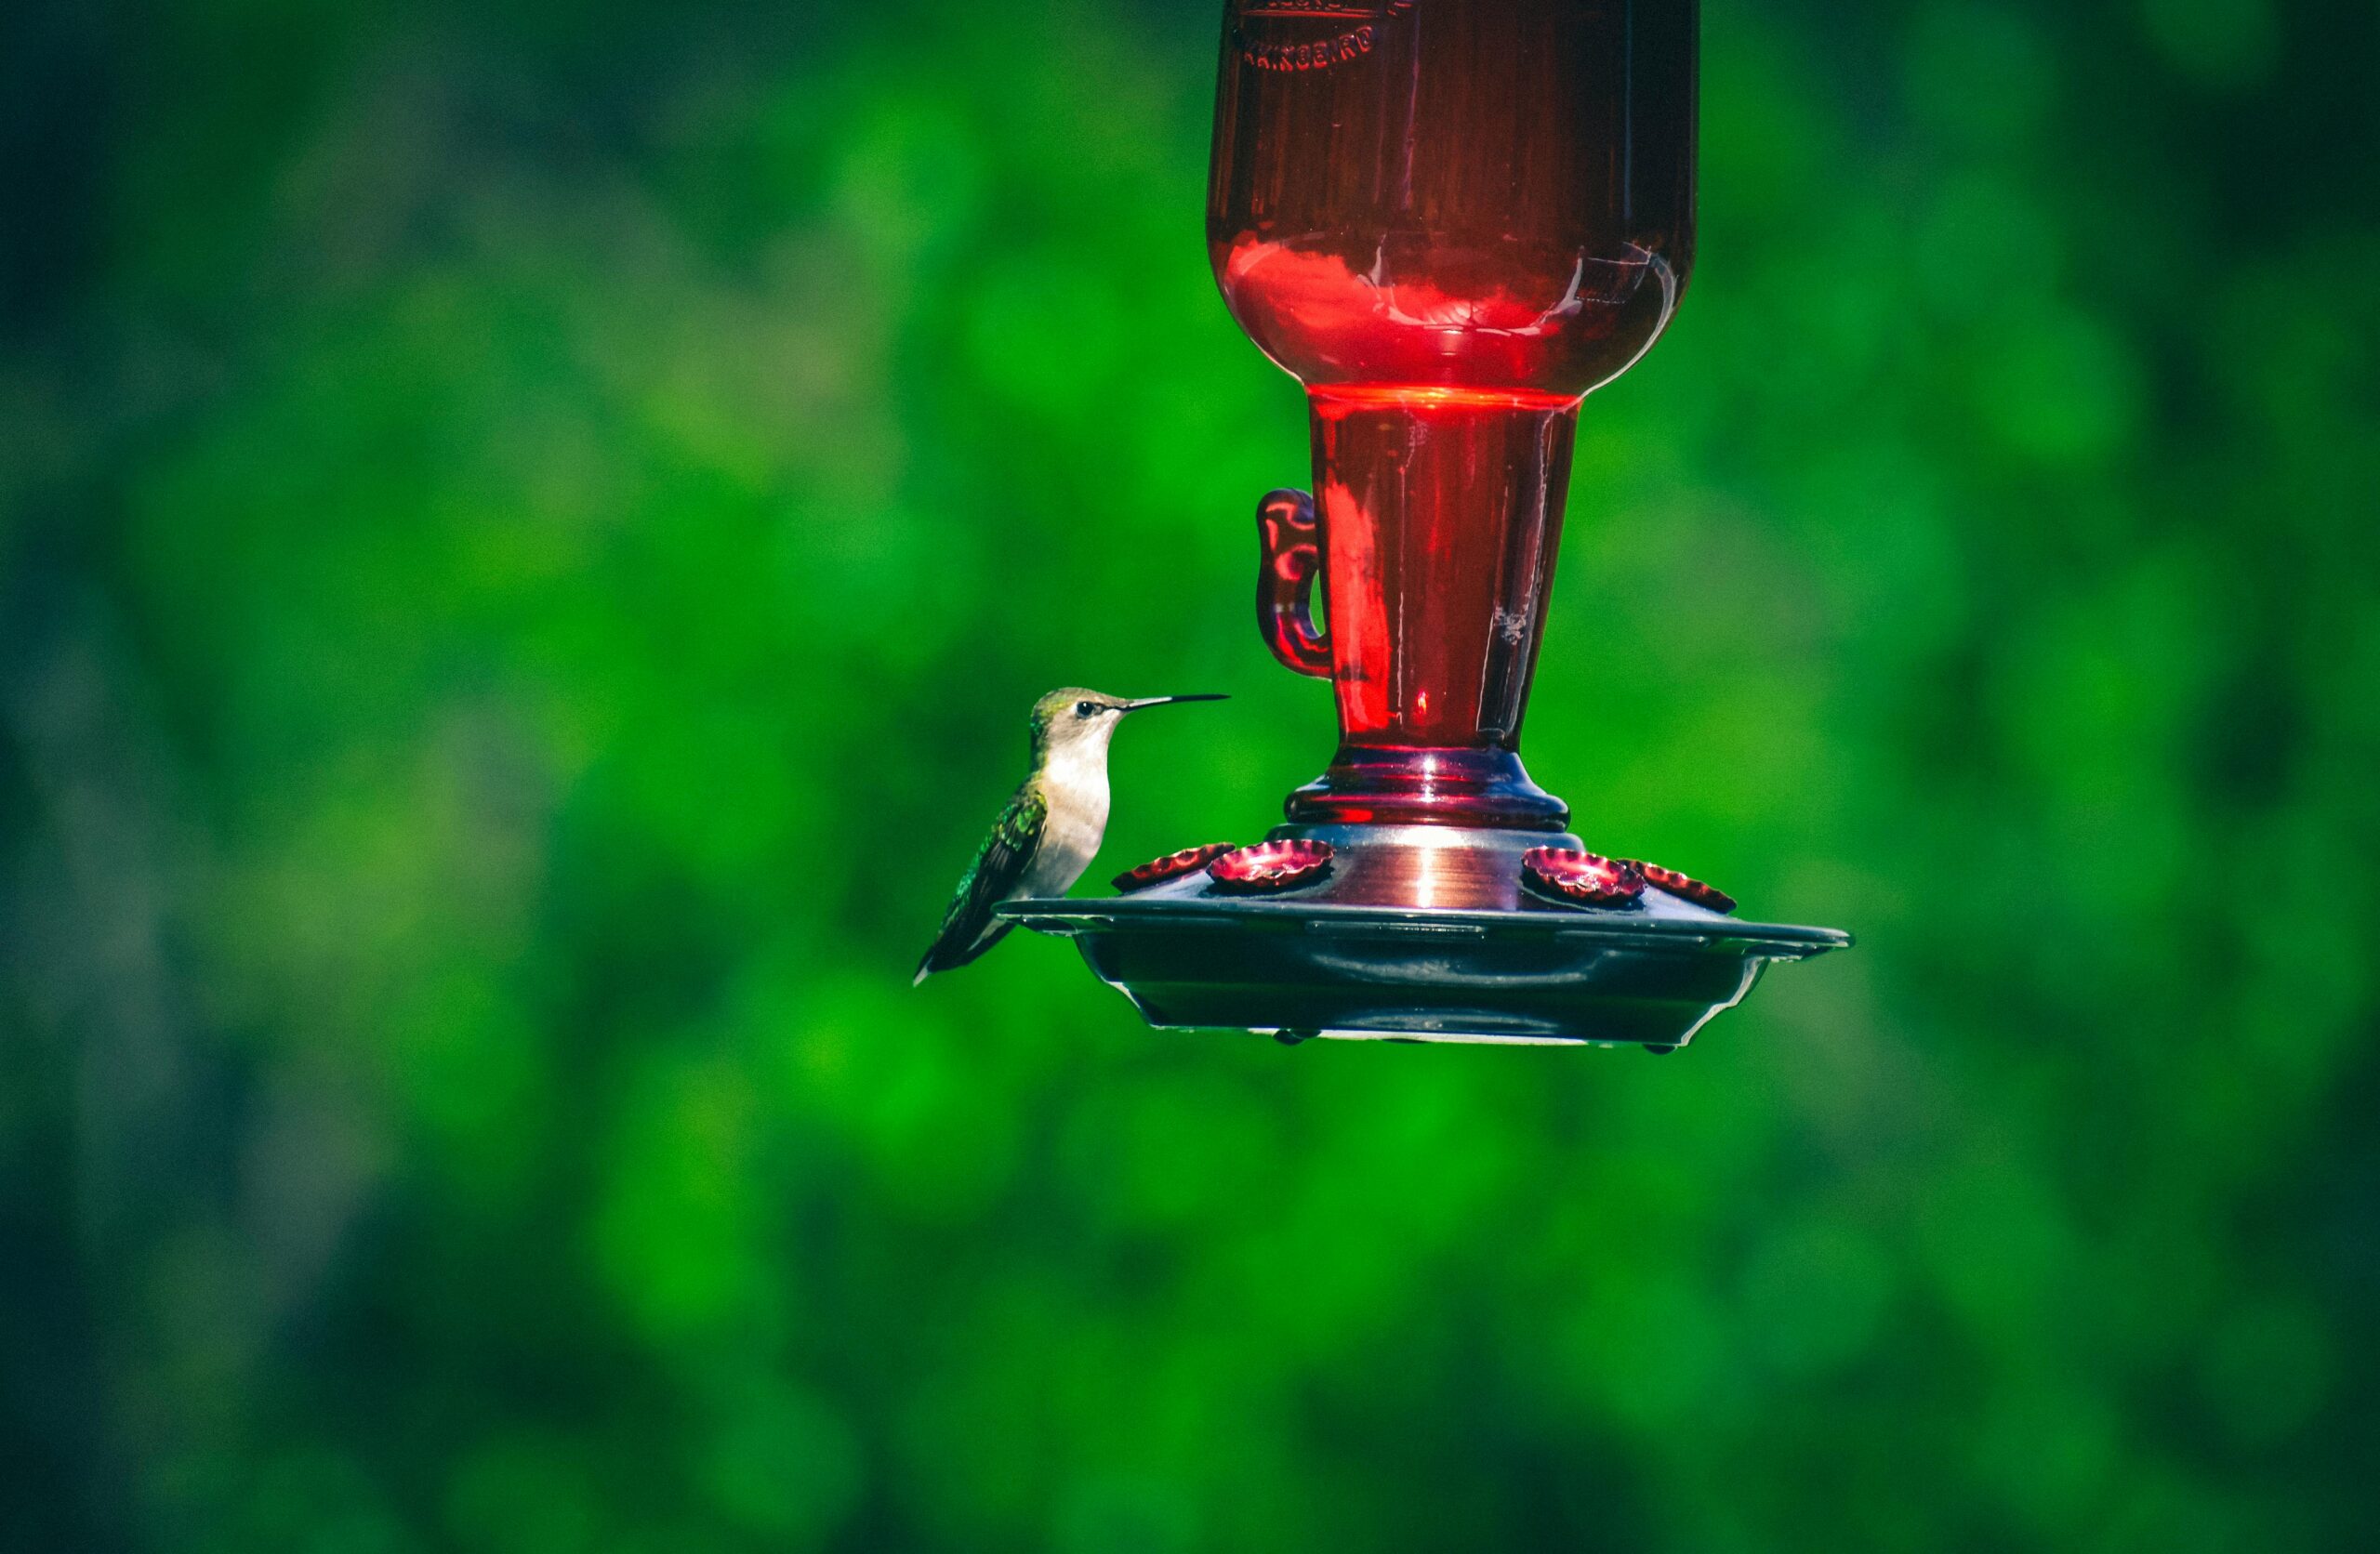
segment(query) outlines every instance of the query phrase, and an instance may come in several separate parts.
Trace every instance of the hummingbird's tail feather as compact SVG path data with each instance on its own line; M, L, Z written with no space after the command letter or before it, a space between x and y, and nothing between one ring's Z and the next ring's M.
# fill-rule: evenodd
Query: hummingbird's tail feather
M1014 927L1013 922L999 918L979 936L959 944L951 944L939 938L920 960L912 985L919 985L931 975L958 968L971 963L985 954Z

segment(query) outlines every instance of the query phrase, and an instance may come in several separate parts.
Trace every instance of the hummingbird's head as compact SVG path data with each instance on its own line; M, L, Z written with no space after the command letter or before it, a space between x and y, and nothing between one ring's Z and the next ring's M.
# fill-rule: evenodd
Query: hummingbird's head
M1081 688L1063 688L1045 694L1036 703L1031 718L1032 738L1037 758L1063 753L1104 751L1117 726L1126 715L1144 708L1174 703L1226 699L1219 692L1135 699L1117 697Z

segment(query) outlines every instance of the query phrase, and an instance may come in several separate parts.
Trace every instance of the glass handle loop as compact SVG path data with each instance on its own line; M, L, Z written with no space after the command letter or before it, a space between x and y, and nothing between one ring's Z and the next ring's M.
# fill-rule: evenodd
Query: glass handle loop
M1260 501L1257 513L1261 549L1257 593L1257 615L1261 633L1277 659L1293 672L1328 678L1333 673L1329 638L1313 622L1312 600L1323 562L1321 526L1313 498L1302 490L1282 489L1270 492Z

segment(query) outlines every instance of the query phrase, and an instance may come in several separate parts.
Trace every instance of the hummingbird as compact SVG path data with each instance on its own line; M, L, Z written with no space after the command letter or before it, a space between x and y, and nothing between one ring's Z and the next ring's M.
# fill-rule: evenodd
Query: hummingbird
M1084 872L1101 845L1109 812L1108 747L1124 716L1157 705L1226 699L1214 693L1125 699L1080 688L1064 688L1045 694L1035 704L1030 719L1032 770L1006 804L956 890L935 940L919 963L913 986L933 973L956 968L979 957L1013 926L992 915L995 904L1016 898L1062 896Z

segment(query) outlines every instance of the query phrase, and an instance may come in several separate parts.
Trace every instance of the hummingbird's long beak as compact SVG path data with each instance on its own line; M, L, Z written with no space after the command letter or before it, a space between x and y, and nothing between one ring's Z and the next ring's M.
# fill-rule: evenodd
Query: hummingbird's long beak
M1177 703L1210 701L1228 699L1225 693L1197 693L1147 698L1130 701L1124 704L1121 710L1127 712L1137 711L1144 708Z

